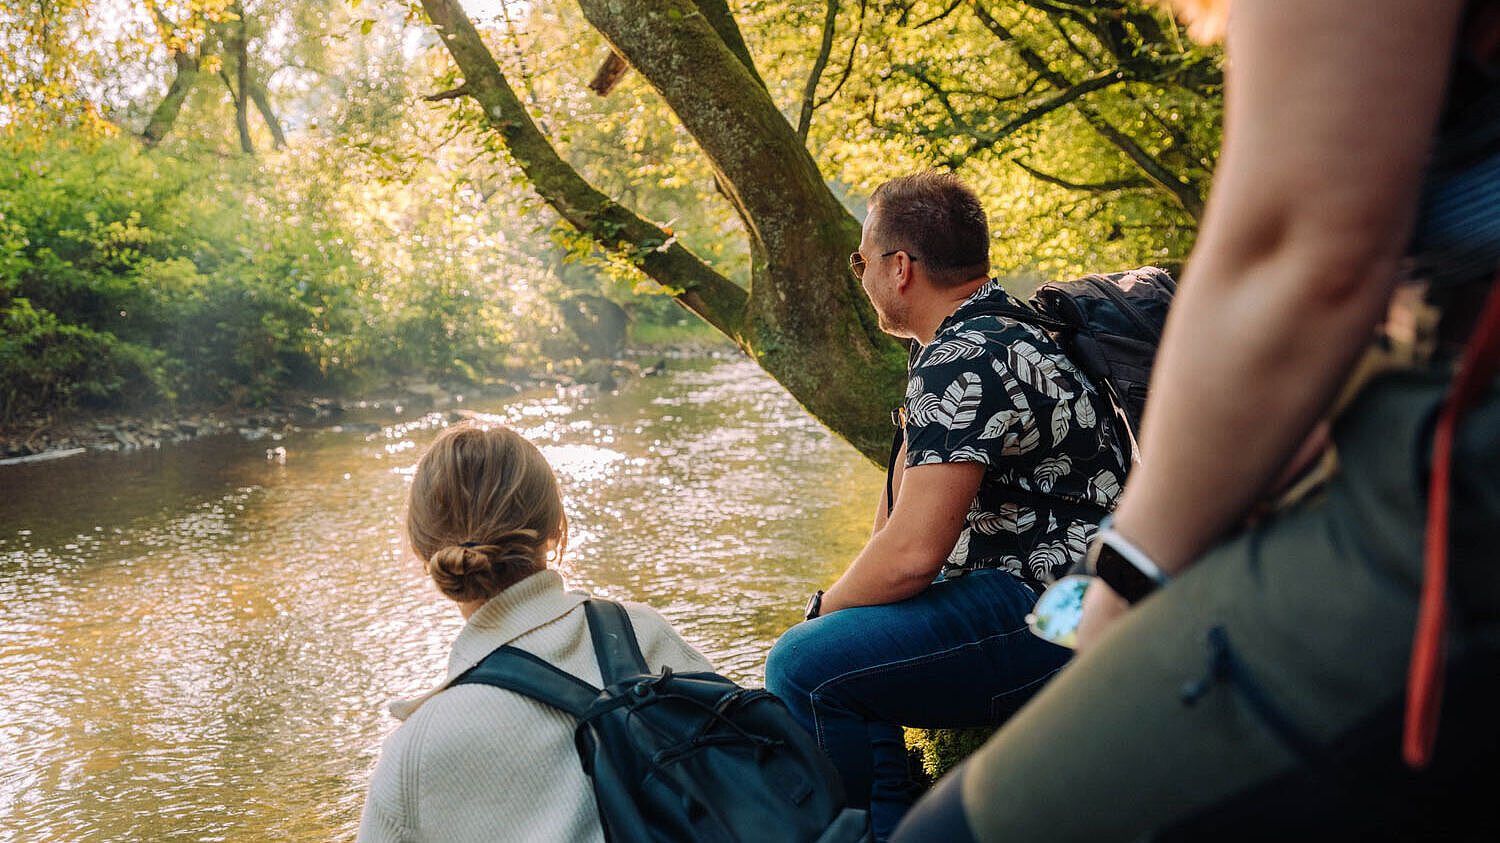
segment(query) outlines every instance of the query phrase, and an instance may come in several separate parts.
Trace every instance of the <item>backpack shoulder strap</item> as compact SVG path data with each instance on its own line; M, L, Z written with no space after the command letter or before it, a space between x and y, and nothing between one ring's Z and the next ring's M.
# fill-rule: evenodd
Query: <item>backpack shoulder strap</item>
M483 684L510 690L567 712L581 719L599 697L601 690L550 664L531 653L506 644L492 652L479 663L451 682L449 687L465 684Z
M1135 324L1138 329L1149 337L1153 343L1159 343L1162 335L1119 290L1109 279L1098 275L1091 275L1086 278L1090 285L1101 294L1113 302L1125 317Z
M639 676L650 672L625 608L617 602L600 599L584 600L585 613L604 684L607 688L633 676Z
M1033 325L1051 331L1068 331L1074 327L1064 322L1041 313L1026 304L1006 302L986 302L980 306L975 307L969 317L988 316L998 316Z

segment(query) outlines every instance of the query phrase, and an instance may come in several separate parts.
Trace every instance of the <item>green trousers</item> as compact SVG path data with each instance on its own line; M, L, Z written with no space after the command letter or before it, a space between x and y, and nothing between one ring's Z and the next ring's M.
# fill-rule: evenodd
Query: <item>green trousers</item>
M1479 809L1481 839L1500 839L1492 795L1482 789L1500 768L1500 483L1500 392L1490 394L1462 423L1454 461L1449 664L1442 725L1433 767L1419 776L1400 764L1399 737L1420 578L1430 429L1447 375L1409 371L1384 375L1367 386L1334 426L1341 468L1319 494L1234 536L1127 614L1104 642L1072 662L962 767L961 802L973 835L983 841L1155 840L1457 839Z

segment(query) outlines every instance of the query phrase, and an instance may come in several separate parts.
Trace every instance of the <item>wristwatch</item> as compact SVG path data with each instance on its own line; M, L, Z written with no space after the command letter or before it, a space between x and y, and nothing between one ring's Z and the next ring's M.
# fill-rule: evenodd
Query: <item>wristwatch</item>
M1101 522L1087 553L1086 562L1087 570L1100 579L1129 603L1134 604L1168 582L1167 578L1149 556L1112 527L1110 517Z
M812 594L808 600L805 608L804 619L809 620L819 617L821 608L821 602L824 592L823 590L817 590Z

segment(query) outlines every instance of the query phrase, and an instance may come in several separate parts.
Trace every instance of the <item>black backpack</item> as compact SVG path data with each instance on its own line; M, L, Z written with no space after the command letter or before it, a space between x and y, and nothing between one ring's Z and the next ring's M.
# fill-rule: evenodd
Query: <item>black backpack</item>
M1049 332L1058 342L1063 351L1111 405L1119 441L1129 449L1129 464L1137 459L1135 433L1139 428L1146 400L1150 374L1176 284L1168 272L1155 266L1103 274L1091 274L1071 281L1043 283L1024 306L995 302L971 315L996 315L1032 324ZM898 430L890 458L893 463L903 440L904 431ZM887 485L888 506L894 506L889 469ZM892 418L900 427L900 413Z
M591 778L605 837L611 843L666 843L670 841L765 841L769 843L836 843L871 840L867 812L847 807L836 772L813 739L792 717L785 704L764 689L748 689L714 673L649 672L625 609L612 601L590 599L583 604L605 688L599 689L527 652L506 644L450 684L485 684L508 689L570 713L579 720L574 739L585 773Z
M1053 334L1068 357L1111 403L1127 427L1120 441L1129 443L1134 452L1135 433L1140 427L1152 367L1176 284L1168 273L1159 267L1147 267L1105 274L1092 274L1068 282L1049 282L1040 286L1029 300L1030 311L1020 312L1008 309L1002 314L1039 326Z

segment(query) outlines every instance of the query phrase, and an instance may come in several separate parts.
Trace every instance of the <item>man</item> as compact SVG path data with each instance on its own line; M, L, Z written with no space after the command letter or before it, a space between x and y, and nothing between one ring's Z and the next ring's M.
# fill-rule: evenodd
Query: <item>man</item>
M1043 331L993 311L1019 305L988 274L989 232L978 197L952 174L929 171L889 181L873 193L859 248L850 260L886 332L917 341L905 402L905 441L893 469L894 509L881 498L871 539L840 578L810 603L807 622L790 629L774 647L767 661L767 684L810 729L838 768L853 803L869 801L876 838L888 835L916 795L908 774L902 726L949 728L999 724L1065 662L1069 652L1028 633L1025 618L1041 588L1081 557L1101 518L1113 506L1127 467L1104 401Z

